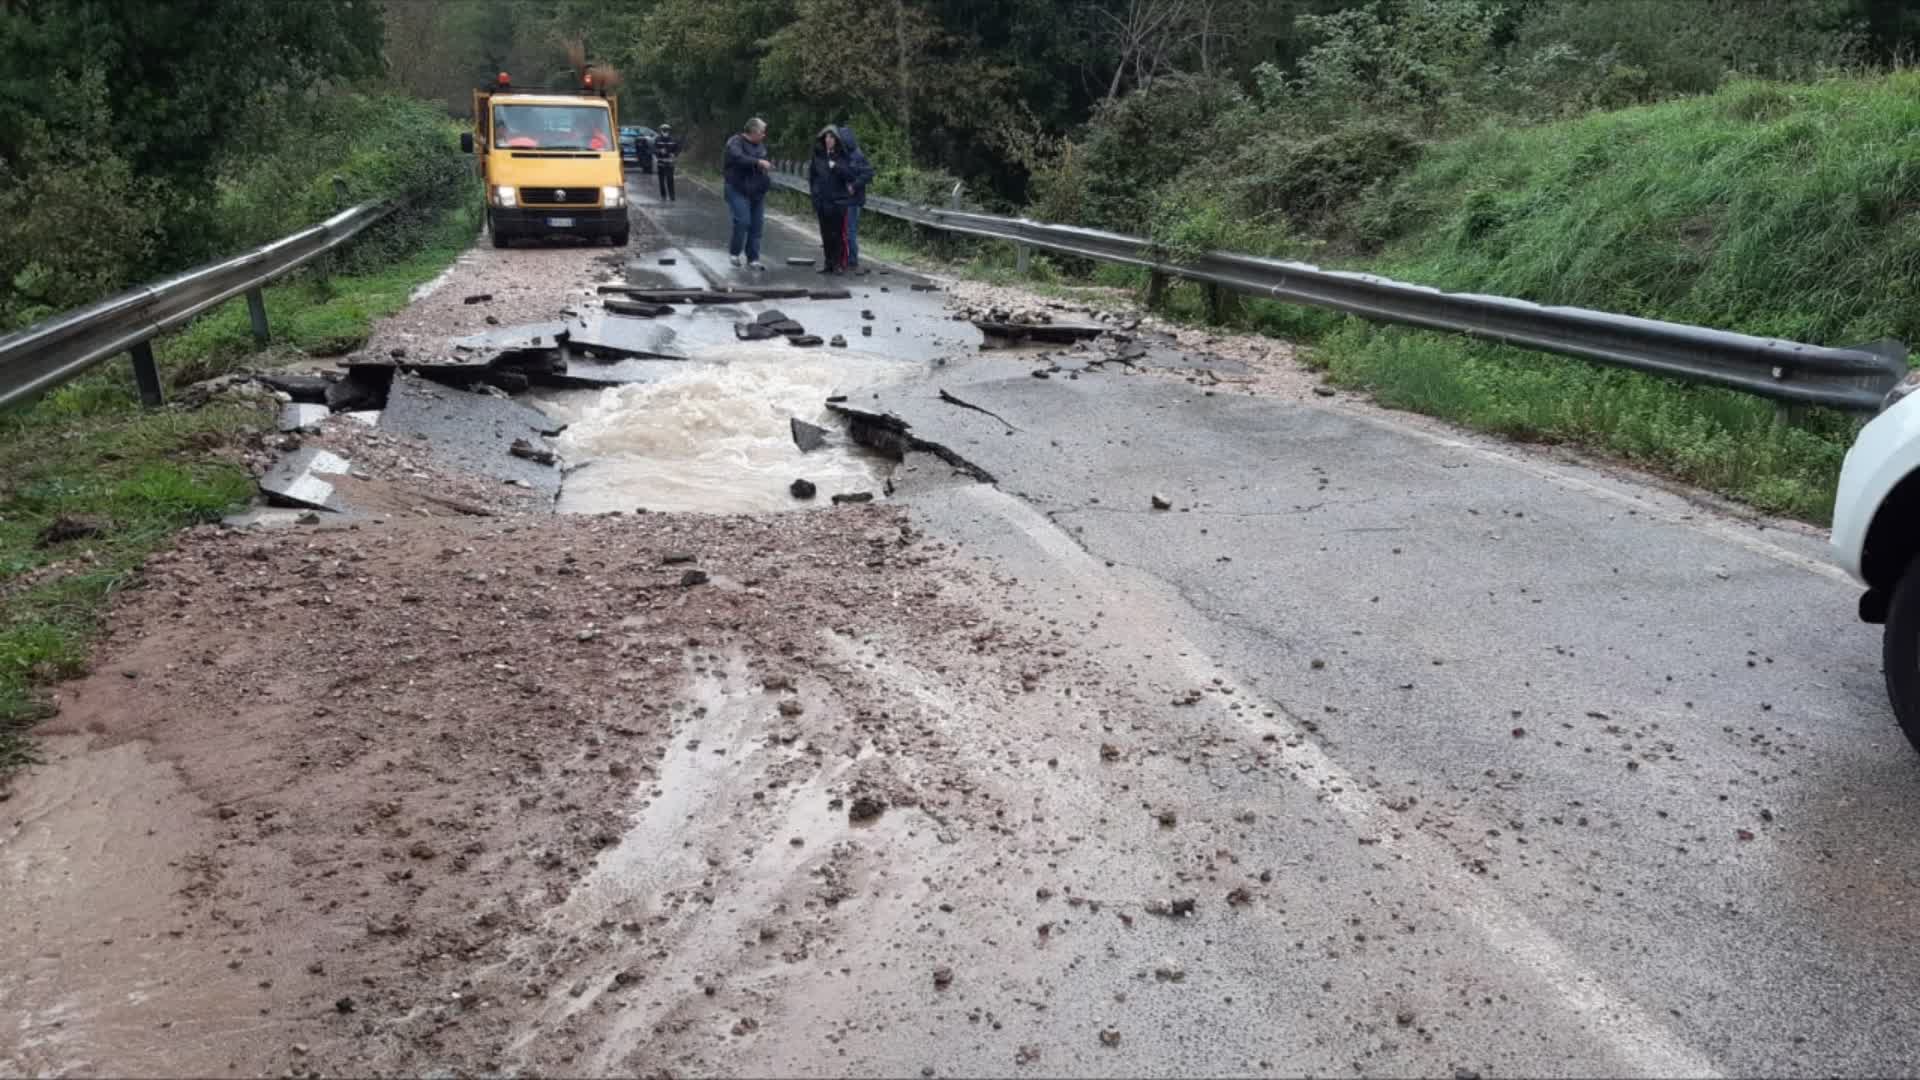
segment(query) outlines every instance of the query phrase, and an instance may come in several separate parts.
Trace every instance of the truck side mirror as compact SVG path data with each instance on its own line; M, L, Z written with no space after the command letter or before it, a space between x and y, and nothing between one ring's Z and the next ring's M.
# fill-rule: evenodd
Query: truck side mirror
M463 132L460 136L460 145L462 153L471 154L474 152L474 135L470 132Z

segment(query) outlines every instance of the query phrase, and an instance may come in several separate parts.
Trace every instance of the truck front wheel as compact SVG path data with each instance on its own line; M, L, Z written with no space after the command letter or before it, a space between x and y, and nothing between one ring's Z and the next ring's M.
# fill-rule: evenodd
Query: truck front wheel
M1889 696L1897 719L1910 743L1920 751L1920 558L1915 558L1892 591L1883 640L1883 664Z
M500 230L494 214L490 210L487 215L487 226L494 248L505 248L509 245L507 238Z

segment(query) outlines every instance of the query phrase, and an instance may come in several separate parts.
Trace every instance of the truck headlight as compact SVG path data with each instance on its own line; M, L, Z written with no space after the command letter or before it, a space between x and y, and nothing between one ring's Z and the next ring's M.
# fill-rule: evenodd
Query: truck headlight
M624 205L624 188L620 186L604 186L602 190L603 206L607 208L617 208Z
M496 204L502 207L513 207L517 205L517 195L515 187L502 185L495 187L494 191Z
M1890 390L1883 399L1882 406L1883 411L1909 395L1920 389L1920 369L1916 369L1910 373Z

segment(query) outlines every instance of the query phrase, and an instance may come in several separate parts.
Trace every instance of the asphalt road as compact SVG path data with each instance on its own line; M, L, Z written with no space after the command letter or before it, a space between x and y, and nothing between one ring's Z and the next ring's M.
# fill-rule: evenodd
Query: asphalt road
M843 286L848 297L688 306L635 325L663 356L590 369L649 385L499 399L407 382L375 430L335 417L308 444L354 458L342 491L375 499L364 515L278 533L195 531L118 604L91 675L62 687L49 760L11 790L0 863L15 930L0 953L0 1072L188 1075L1594 1076L1910 1074L1920 1055L1913 802L1920 771L1882 696L1876 638L1814 529L1745 520L1636 476L1309 392L1290 370L1241 383L1231 362L1156 346L1133 369L1071 349L980 352L981 335L906 272L830 280L784 261L815 252L809 231L769 222L765 274L727 265L722 203L694 180L668 208L635 176L635 244L625 251L478 247L375 335L375 355L593 305L604 272L647 285ZM920 447L890 472L874 506L791 497L787 484L849 447L806 454L786 444L790 416L828 422L827 397L905 423ZM529 478L505 447L542 427L530 404L567 411L613 451ZM733 324L775 307L848 348L736 341ZM756 518L673 512L669 483L753 491ZM593 514L547 513L546 495L581 476L598 486Z
M1203 923L1127 955L1179 954L1186 978L1152 981L1127 1005L1071 964L1050 973L1042 1043L1069 1046L1037 1060L1039 1072L1434 1072L1598 1074L1877 1074L1910 1071L1920 1056L1920 943L1911 909L1920 857L1912 820L1920 766L1893 724L1879 678L1877 631L1855 621L1856 589L1831 567L1815 531L1741 520L1639 478L1338 403L1299 405L1120 371L1032 379L1034 360L953 348L919 380L853 396L859 408L893 414L996 477L981 487L916 454L895 479L917 522L993 569L1037 618L1082 627L1080 645L1121 677L1168 692L1200 685L1224 737L1275 735L1289 780L1203 758L1161 764L1149 786L1198 817L1230 825L1235 864L1288 868L1284 913L1223 922L1217 894ZM1005 1045L944 1043L915 1010L836 1053L868 1068L913 1069L937 1045L943 1071L1006 1071ZM1193 853L1143 826L1128 833L1105 816L1117 791L1049 792L1074 780L1056 773L1033 781L1035 803L1082 801L1064 814L1106 824L1101 855L1072 858L1091 879L1117 884L1116 858L1175 865ZM732 275L710 255L725 226L717 201L686 183L679 206L649 213L710 280ZM811 1032L848 1010L825 989L801 996L784 1055L731 1064L802 1067ZM880 320L925 326L914 341L955 335L882 296ZM994 976L1010 987L1034 974L1032 960L1005 960ZM1102 1022L1125 1029L1118 1047L1092 1038ZM998 416L943 403L941 390Z

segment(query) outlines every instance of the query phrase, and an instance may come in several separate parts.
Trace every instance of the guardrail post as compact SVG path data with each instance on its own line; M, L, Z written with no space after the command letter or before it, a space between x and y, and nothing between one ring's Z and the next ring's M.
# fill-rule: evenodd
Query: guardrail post
M950 192L949 203L949 209L956 211L962 210L962 194L963 182L957 181Z
M1023 243L1016 243L1016 271L1023 276L1027 275L1030 270L1031 247Z
M1209 322L1224 324L1232 321L1239 311L1239 294L1216 283L1206 283L1205 288L1205 296Z
M1809 414L1809 406L1775 401L1774 425L1776 428L1803 427Z
M164 404L164 394L155 359L150 342L143 341L134 345L129 351L136 382L143 404L153 408Z
M1157 310L1163 305L1169 282L1168 275L1160 271L1156 270L1150 272L1146 300L1146 305L1149 310Z
M263 292L259 287L246 290L245 295L250 317L252 332L256 345L265 347L269 341L269 330Z

